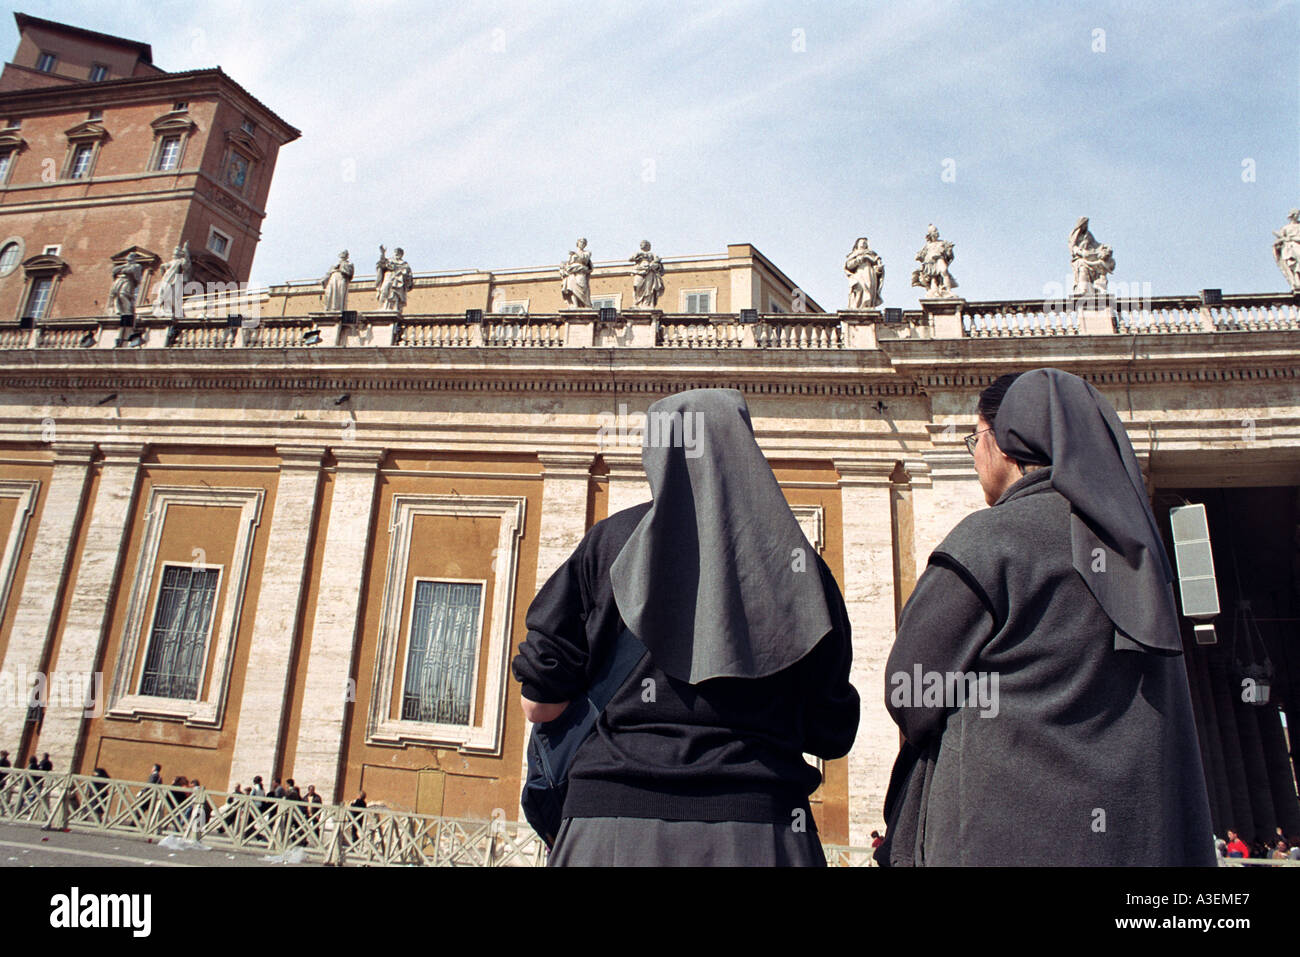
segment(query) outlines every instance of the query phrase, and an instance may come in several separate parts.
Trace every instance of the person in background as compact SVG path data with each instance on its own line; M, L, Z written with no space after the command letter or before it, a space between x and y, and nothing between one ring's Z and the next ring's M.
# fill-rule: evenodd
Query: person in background
M1225 856L1229 858L1246 858L1250 856L1250 851L1248 846L1239 836L1235 830L1229 829L1227 833L1228 837L1228 842L1225 846Z

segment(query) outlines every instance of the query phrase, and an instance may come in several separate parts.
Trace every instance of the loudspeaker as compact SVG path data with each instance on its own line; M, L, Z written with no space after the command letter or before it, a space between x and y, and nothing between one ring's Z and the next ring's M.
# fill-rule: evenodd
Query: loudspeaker
M1183 615L1195 619L1208 619L1217 616L1220 612L1206 510L1203 503L1172 508L1170 515Z
M739 322L745 324L751 324L758 322L758 310L754 309L741 309L739 315Z

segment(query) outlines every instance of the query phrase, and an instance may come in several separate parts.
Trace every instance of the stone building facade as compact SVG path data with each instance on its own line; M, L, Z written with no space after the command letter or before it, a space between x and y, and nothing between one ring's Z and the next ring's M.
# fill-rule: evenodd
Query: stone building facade
M1151 301L1140 312L1043 310L1043 303L929 301L889 323L879 312L741 317L654 314L610 322L586 315L407 315L346 325L305 315L229 325L224 319L186 320L183 333L128 346L111 320L95 331L112 345L43 341L39 330L0 333L0 519L9 521L0 640L4 674L103 675L102 713L85 714L83 701L52 698L37 723L21 701L0 712L0 742L121 777L142 776L155 760L215 787L278 774L342 799L363 788L371 798L416 811L480 817L516 811L526 727L507 673L531 595L596 520L647 498L634 420L657 397L686 388L727 385L747 394L758 439L798 515L843 587L854 630L854 681L863 696L863 723L851 755L826 764L815 807L827 841L861 843L878 824L897 734L882 705L894 621L931 549L958 520L984 503L963 437L972 427L976 393L1001 373L1051 364L1085 376L1110 398L1128 427L1157 504L1199 498L1259 535L1241 537L1219 568L1239 567L1239 586L1220 580L1223 596L1270 582L1269 595L1252 595L1275 673L1272 707L1245 707L1231 695L1233 629L1223 620L1217 649L1188 645L1207 762L1215 778L1217 824L1251 815L1294 829L1295 797L1279 704L1293 716L1294 623L1294 571L1300 455L1296 300L1288 294ZM471 585L477 614L462 713L428 717L407 713L418 595L454 582ZM200 628L186 686L160 690L154 675L167 576L185 576Z
M850 614L863 723L850 755L827 763L813 805L824 841L862 845L877 827L898 735L884 708L885 666L897 616L935 544L984 500L962 437L973 428L977 392L1002 373L1052 365L1084 376L1112 401L1129 430L1162 523L1174 504L1207 504L1222 602L1216 645L1197 645L1187 621L1185 644L1216 826L1265 837L1275 825L1300 834L1295 782L1300 602L1300 301L1292 294L995 302L924 298L917 309L825 312L750 243L711 256L667 257L658 309L636 309L626 260L597 261L589 278L593 309L564 309L556 268L417 272L402 312L379 310L374 279L355 279L346 311L324 312L319 280L186 298L181 317L105 316L108 265L131 251L153 254L152 270L181 242L190 242L196 268L226 275L202 254L215 228L230 230L229 276L246 279L277 148L298 135L218 70L166 75L152 66L147 46L19 16L22 44L0 79L0 115L19 120L0 133L0 231L24 246L0 290L0 745L18 759L49 751L57 767L143 780L153 762L217 789L278 775L342 801L359 792L400 809L465 817L516 816L527 728L508 671L533 594L596 521L647 498L636 418L657 398L691 387L732 387L746 394L758 440L806 533L841 583ZM81 143L93 151L91 176L40 180L41 157L75 165ZM1266 669L1271 697L1245 702L1237 688L1245 668ZM188 136L176 169L154 170L152 157L169 136ZM47 275L60 283L39 314L27 315L33 282ZM250 159L242 192L222 182L232 150ZM60 233L62 217L81 217L79 231Z

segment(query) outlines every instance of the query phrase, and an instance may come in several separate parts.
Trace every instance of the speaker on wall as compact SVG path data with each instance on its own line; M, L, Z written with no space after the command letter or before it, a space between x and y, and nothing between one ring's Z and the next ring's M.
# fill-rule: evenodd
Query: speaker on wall
M1170 512L1176 563L1183 615L1193 619L1208 619L1219 615L1220 609L1206 511L1203 503L1172 508Z

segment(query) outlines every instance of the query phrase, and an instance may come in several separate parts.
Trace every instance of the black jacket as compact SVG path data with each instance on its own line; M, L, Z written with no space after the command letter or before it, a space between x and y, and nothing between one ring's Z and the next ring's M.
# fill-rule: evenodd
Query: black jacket
M820 783L819 773L802 758L805 752L829 759L845 755L853 743L858 723L859 699L848 678L851 659L850 626L839 588L820 557L807 573L821 575L836 628L799 662L782 672L762 679L717 678L693 686L662 673L647 654L605 709L591 738L579 749L570 772L565 817L642 817L668 820L790 822L798 810L808 815L807 797ZM528 635L512 665L526 698L540 702L569 701L582 694L623 626L613 595L608 569L650 505L623 510L593 527L576 550L539 591L527 614Z

